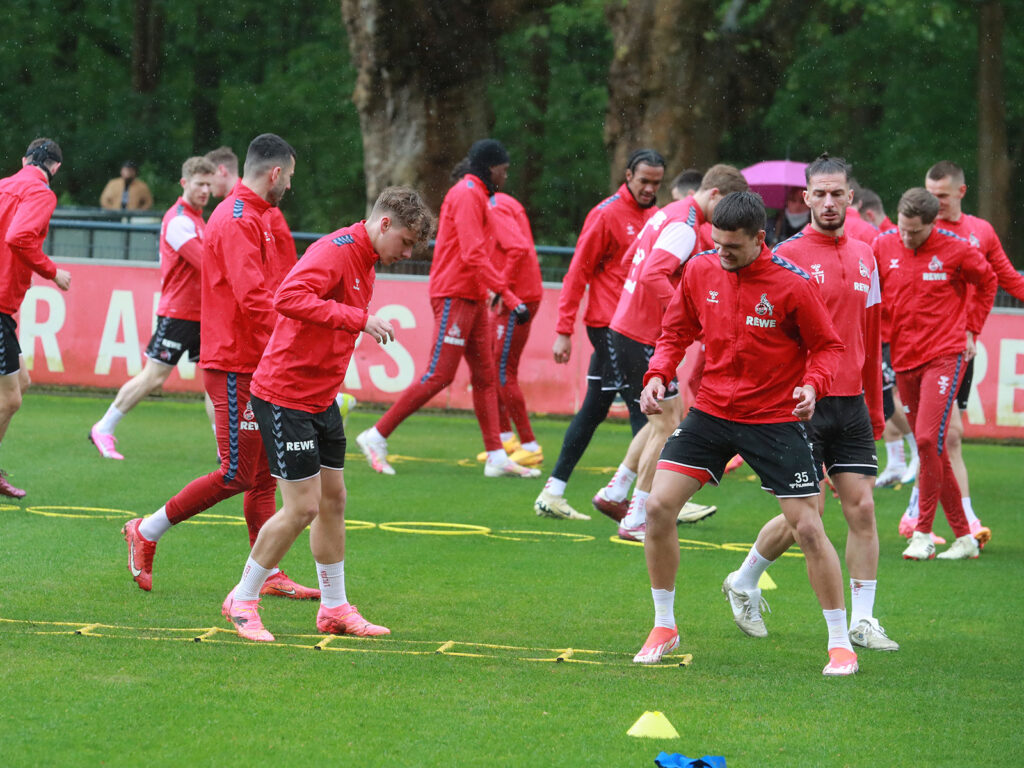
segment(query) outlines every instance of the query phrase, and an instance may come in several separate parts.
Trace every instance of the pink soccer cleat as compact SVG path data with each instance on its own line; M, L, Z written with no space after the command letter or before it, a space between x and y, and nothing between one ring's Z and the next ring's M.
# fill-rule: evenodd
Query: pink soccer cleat
M124 458L116 449L115 445L117 441L114 435L100 432L95 424L91 429L89 435L89 439L96 447L101 457L118 460L123 460Z
M391 631L386 627L372 624L362 617L355 606L347 603L333 608L326 608L321 604L317 616L317 630L323 633L342 635L343 634L353 635L362 637L388 635Z
M646 523L633 527L625 526L620 524L618 528L618 537L623 540L643 543L646 535Z
M900 520L898 533L906 538L911 538L916 528L918 517L909 517L906 512ZM942 537L937 535L933 532L930 532L929 535L934 545L943 545L947 541Z
M829 649L829 662L823 669L822 674L826 676L849 676L854 674L859 670L857 655L853 651L838 647Z
M608 488L606 486L601 488L593 498L592 503L595 509L607 516L616 522L621 522L628 512L629 508L629 501L625 499L619 501L615 501L608 498L607 493Z
M279 596L294 599L319 599L321 595L320 590L303 586L295 582L281 570L266 579L260 591L261 595Z
M234 599L234 588L222 603L222 615L233 625L240 636L246 639L259 642L272 642L276 639L263 625L258 612L259 600L251 601L239 601Z
M128 547L128 566L133 578L140 588L145 591L151 591L152 585L152 567L156 546L156 542L146 539L138 530L143 518L136 518L127 522L122 528L122 532Z
M634 658L634 663L645 664L656 664L660 662L664 655L679 647L679 636L676 628L654 627L650 633L644 645Z
M976 520L970 524L970 533L978 542L979 549L984 549L985 544L991 539L991 532L989 528L982 525L981 520Z
M7 479L7 474L5 470L0 469L0 495L18 499L23 498L26 494L25 490L14 487Z
M743 465L744 461L742 457L737 454L731 459L730 459L725 468L724 472L727 474L732 472L736 470Z

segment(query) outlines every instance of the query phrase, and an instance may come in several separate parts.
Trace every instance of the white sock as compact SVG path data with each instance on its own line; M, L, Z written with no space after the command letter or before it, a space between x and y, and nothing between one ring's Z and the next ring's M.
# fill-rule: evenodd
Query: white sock
M261 567L250 555L244 568L242 577L234 591L234 599L240 601L251 601L259 599L259 592L270 573L272 569Z
M102 418L96 425L96 430L104 434L113 434L117 424L125 415L112 404L111 404Z
M211 422L210 424L212 432L216 437L216 427L215 423Z
M873 608L877 583L877 580L861 580L850 578L851 598L850 627L856 626L861 619L869 619L873 617Z
M164 533L172 527L172 523L169 520L166 513L165 507L162 507L155 512L142 520L138 529L141 535L149 541L156 542L161 538Z
M500 439L503 444L513 439L515 435L512 431L506 432L500 432Z
M973 524L974 522L979 521L979 519L973 509L970 496L962 498L962 505L969 524Z
M378 431L376 425L367 430L368 436L372 441L377 442L386 442L386 438Z
M674 590L666 590L651 588L655 609L655 627L675 628L676 624L674 616Z
M755 544L751 549L733 580L732 585L735 589L742 591L750 591L757 589L760 577L774 561L766 559L757 550Z
M830 650L837 647L852 651L852 646L849 639L845 609L822 610L827 625L829 638L827 648Z
M646 522L646 502L649 496L649 492L634 490L630 505L626 517L622 520L621 525L627 528L636 528Z
M344 566L344 560L331 564L323 564L316 561L316 567L321 593L321 604L326 608L335 608L348 602L345 589Z
M498 467L503 466L509 461L507 453L502 449L497 449L499 450L487 451L488 458L487 459L487 464Z
M564 497L567 484L567 482L562 480L557 479L552 476L545 482L544 490L550 494L556 496Z
M902 438L892 441L888 441L885 443L887 458L886 470L890 468L898 469L906 469L906 463L904 451L904 444Z
M605 496L612 501L621 501L626 499L631 485L636 478L637 474L623 464L620 464L612 479L608 484Z
M906 513L905 513L909 518L914 519L918 517L919 511L919 492L918 487L916 484L912 490Z
M532 441L527 443L522 443L522 449L533 452L541 450L539 445L536 441Z
M916 441L913 433L908 433L903 436L906 440L909 447L911 460L918 458L918 449Z

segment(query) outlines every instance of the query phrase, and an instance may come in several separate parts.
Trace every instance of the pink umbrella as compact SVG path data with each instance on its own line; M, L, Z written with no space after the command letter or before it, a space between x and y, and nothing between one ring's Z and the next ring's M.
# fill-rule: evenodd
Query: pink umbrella
M779 209L785 206L787 190L794 187L802 189L806 187L805 170L808 164L789 160L780 161L762 161L741 170L751 189L761 195L767 207Z

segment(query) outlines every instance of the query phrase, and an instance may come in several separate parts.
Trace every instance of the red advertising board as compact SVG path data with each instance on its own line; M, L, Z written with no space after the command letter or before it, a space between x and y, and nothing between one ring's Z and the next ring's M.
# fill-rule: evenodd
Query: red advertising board
M159 295L159 270L155 265L105 264L88 261L65 262L73 275L72 290L63 294L52 283L35 277L18 317L19 339L33 380L40 383L115 388L140 370L144 362L143 350L151 334ZM361 334L343 389L366 402L392 402L422 371L432 343L433 322L425 278L382 275L377 279L371 310L396 325L396 341L381 347ZM997 310L989 319L979 341L972 390L965 419L967 436L1024 439L1024 314ZM582 398L590 346L578 323L571 364L556 366L552 358L558 286L547 287L520 365L520 383L532 412L573 414ZM430 406L471 410L472 398L467 369L462 365L453 385L431 401ZM201 372L193 365L183 361L164 387L172 391L201 391Z

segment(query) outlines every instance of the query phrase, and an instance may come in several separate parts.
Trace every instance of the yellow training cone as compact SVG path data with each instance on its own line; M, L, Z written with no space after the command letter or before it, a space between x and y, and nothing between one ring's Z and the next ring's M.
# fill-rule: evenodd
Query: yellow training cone
M679 738L679 734L668 720L663 713L656 711L645 711L628 731L627 735L638 737L672 739Z
M767 571L764 571L759 578L758 587L762 590L772 590L777 589L777 585L768 573Z

